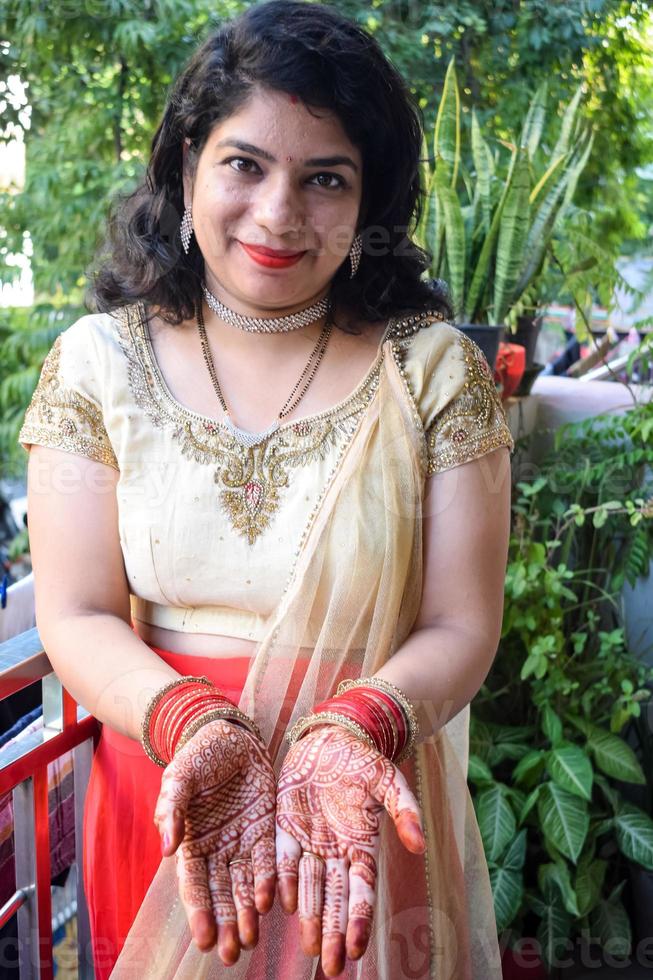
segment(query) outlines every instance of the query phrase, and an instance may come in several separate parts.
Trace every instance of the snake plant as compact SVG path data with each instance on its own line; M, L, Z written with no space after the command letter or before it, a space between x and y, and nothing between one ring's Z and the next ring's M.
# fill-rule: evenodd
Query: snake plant
M547 82L534 93L518 142L496 141L511 152L506 177L499 175L500 159L482 133L476 112L472 109L468 151L463 153L463 134L461 124L461 102L453 57L446 74L432 140L434 167L428 161L428 146L425 136L422 168L427 201L414 237L432 255L430 275L449 284L458 322L504 324L510 311L540 275L554 231L560 227L592 149L593 134L579 118L582 85L565 110L558 139L543 169L537 158L546 117Z

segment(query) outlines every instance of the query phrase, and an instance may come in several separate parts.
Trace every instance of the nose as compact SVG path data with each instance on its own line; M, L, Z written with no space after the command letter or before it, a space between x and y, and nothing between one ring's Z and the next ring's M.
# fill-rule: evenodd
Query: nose
M293 187L292 180L287 176L279 175L275 177L270 177L259 186L252 212L253 218L257 225L264 227L273 235L278 237L297 232L302 228L304 218L303 210L299 196L299 192Z

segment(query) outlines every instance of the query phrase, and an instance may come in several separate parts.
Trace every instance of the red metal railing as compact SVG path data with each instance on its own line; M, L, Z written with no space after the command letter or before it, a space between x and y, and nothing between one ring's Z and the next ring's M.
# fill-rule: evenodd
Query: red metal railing
M17 915L18 935L18 961L21 980L50 980L53 976L51 880L51 860L48 803L48 764L72 750L75 805L75 850L77 869L77 931L79 980L92 980L93 972L88 915L83 888L82 820L84 799L98 726L96 721L80 708L60 684L44 652L35 628L0 645L0 700L40 680L43 687L43 727L0 749L0 794L13 792L16 891L0 910L0 927Z

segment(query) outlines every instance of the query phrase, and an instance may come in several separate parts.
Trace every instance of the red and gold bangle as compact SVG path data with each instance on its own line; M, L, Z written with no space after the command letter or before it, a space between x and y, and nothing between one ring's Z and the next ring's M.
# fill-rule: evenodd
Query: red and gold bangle
M400 762L411 754L419 737L419 724L416 712L412 703L404 693L393 683L375 676L341 681L336 692L339 694L357 687L372 687L385 694L391 703L399 707L404 717L407 731L405 747L396 761Z
M335 696L318 704L311 715L300 718L287 734L287 740L292 745L312 728L323 723L340 724L395 763L402 762L412 751L419 735L419 725L414 707L407 697L392 683L376 677L342 681Z
M207 687L213 686L207 677L184 676L167 683L157 691L149 701L142 721L141 732L141 744L148 757L159 766L165 767L167 763L158 753L151 740L151 733L157 723L166 703L170 696L175 694L177 689L185 690L192 686L195 690L202 689L203 684Z
M218 717L230 720L244 727L261 741L261 734L254 722L250 719L207 678L187 676L168 683L156 692L149 702L143 719L141 731L141 743L146 754L153 762L162 767L167 766L177 750L204 724Z
M183 731L175 747L175 754L180 751L187 742L205 725L215 720L224 719L244 728L260 741L263 741L260 730L253 720L236 706L230 704L208 710L196 717Z

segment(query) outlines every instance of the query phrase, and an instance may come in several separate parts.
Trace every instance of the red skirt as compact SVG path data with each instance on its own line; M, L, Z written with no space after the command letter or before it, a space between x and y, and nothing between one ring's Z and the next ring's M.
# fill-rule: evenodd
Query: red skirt
M103 725L99 743L95 752L85 804L83 836L84 882L88 904L96 980L108 978L161 860L160 837L153 821L154 809L159 792L163 770L147 757L139 743ZM238 702L247 676L250 658L210 658L173 653L149 644L151 649L180 674L208 676L232 701Z

